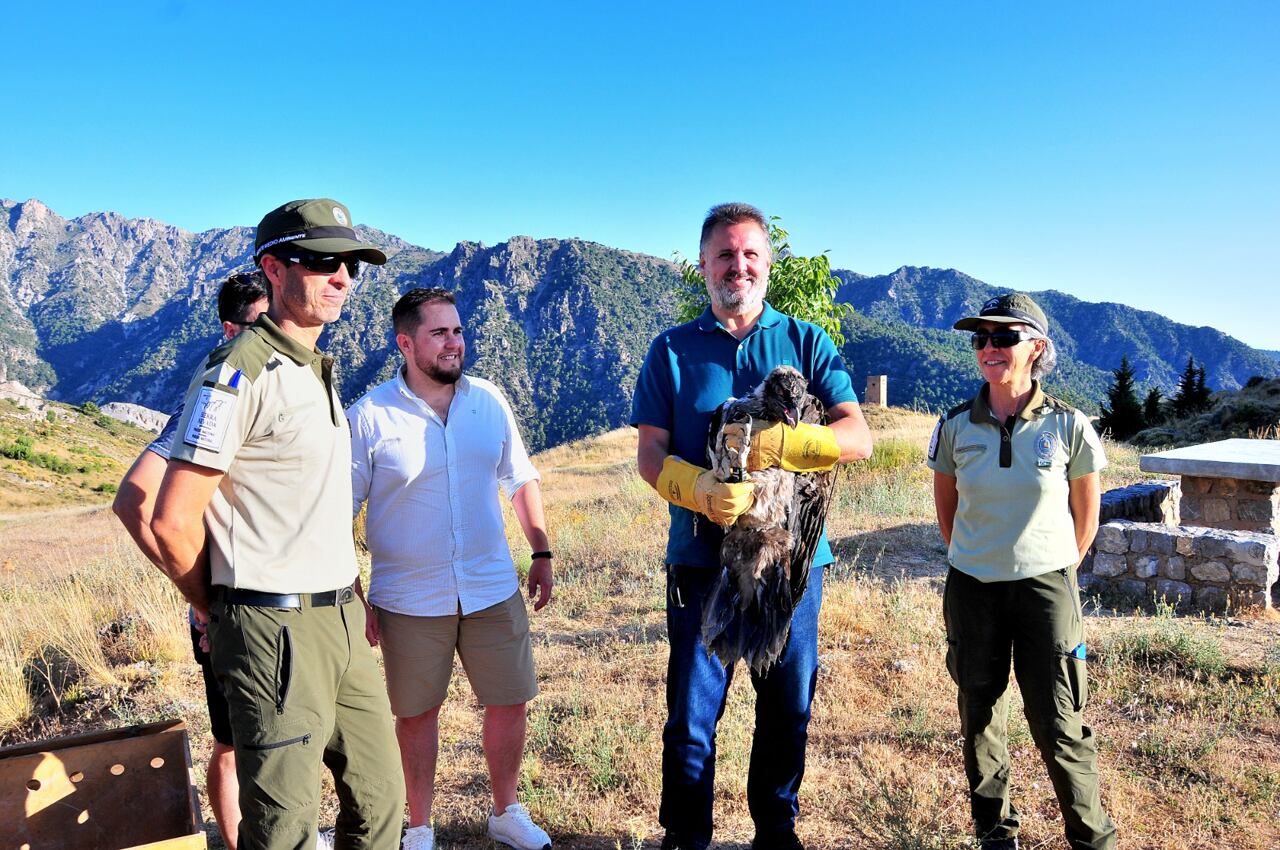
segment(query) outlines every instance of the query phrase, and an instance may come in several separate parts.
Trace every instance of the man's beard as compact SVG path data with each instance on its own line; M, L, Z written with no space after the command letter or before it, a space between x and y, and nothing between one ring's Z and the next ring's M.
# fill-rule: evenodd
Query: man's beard
M426 377L439 384L455 384L462 375L462 358L455 361L456 365L452 368L441 367L438 363L433 360L426 363L416 362L417 367Z
M732 290L725 286L727 280L737 281L738 276L731 278L726 277L708 287L713 307L734 313L743 313L752 312L762 306L768 282L767 276L763 279L755 278L748 289L742 291Z

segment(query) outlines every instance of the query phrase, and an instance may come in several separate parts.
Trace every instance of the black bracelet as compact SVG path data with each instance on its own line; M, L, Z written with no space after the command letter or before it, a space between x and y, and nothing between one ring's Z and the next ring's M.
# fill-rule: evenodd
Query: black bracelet
M531 560L535 560L541 558L545 558L550 559L554 557L550 550L544 550L542 551L533 552L531 556Z

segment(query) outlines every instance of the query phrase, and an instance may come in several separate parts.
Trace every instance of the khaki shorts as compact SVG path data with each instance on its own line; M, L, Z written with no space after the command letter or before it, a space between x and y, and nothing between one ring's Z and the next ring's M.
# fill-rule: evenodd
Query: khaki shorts
M533 667L528 616L519 590L505 601L467 615L421 617L396 613L376 608L388 690L392 711L398 718L414 717L441 705L446 697L456 649L478 702L484 705L514 705L530 701L538 692Z

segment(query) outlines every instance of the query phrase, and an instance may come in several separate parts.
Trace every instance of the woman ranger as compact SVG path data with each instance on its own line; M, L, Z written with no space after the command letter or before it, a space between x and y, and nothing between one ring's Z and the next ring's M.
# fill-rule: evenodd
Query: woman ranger
M1093 732L1081 722L1087 692L1084 641L1076 569L1097 531L1100 496L1099 470L1106 464L1102 445L1083 413L1041 391L1039 379L1052 370L1056 357L1044 311L1027 295L1015 293L988 300L978 315L961 319L953 327L970 332L984 384L975 398L953 409L937 423L929 449L929 465L934 471L935 506L950 565L944 596L948 669L959 688L958 703L972 816L983 848L1016 848L1019 820L1008 793L1010 767L1006 731L1011 663L1023 700L1030 731L1050 774L1071 848L1114 848L1116 829L1101 806Z

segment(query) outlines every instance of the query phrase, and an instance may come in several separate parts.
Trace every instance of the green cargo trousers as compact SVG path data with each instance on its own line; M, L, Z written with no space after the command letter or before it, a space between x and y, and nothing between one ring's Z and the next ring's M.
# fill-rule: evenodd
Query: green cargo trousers
M213 602L208 632L215 675L229 703L240 792L240 850L310 850L314 848L319 808L321 763L331 770L341 806L336 825L336 847L364 850L399 850L405 793L402 770L386 690L365 636L365 610L358 598L345 604L295 609L268 608Z
M1093 733L1081 720L1087 694L1082 617L1074 567L1022 580L985 583L953 568L948 571L944 596L948 669L957 686L965 768L970 790L971 811L979 838L998 840L1017 836L1020 821L1008 793L1010 767L1006 729L1008 712L1010 663L1023 699L1030 732L1046 766L1064 818L1066 834L1071 848L1114 849L1116 828L1101 806Z

